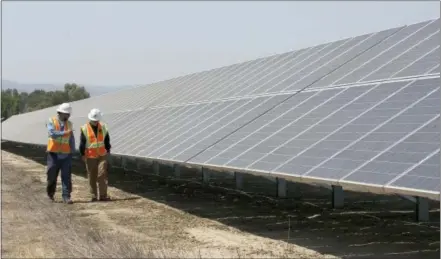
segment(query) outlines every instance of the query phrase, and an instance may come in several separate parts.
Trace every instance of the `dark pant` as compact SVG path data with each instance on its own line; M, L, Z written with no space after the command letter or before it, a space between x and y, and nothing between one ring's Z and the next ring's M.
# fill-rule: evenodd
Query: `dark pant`
M71 172L72 158L71 154L67 158L58 159L58 158L56 153L48 153L47 158L47 195L52 196L55 194L57 182L58 175L61 169L62 194L63 199L70 199L72 188Z

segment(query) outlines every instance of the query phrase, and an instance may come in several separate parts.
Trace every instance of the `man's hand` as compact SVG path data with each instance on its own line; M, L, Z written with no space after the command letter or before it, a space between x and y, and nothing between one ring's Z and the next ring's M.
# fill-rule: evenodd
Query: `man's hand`
M85 163L86 161L86 157L84 156L82 156L82 159Z

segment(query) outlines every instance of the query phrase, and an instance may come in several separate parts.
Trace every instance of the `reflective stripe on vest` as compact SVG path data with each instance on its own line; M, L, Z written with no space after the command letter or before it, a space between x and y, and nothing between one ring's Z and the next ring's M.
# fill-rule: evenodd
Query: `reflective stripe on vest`
M104 124L98 123L97 128L97 136L95 136L95 134L90 124L88 123L81 127L81 130L86 138L85 157L88 158L97 158L103 156L107 154L104 143L104 139L107 133L107 128Z
M48 140L47 151L50 152L59 153L63 153L67 154L71 153L70 141L70 134L67 133L61 136L53 138L49 136ZM50 119L54 126L56 131L60 131L61 130L61 126L59 121L57 117L53 117ZM72 125L70 121L67 121L64 126L64 131L67 131L72 128Z

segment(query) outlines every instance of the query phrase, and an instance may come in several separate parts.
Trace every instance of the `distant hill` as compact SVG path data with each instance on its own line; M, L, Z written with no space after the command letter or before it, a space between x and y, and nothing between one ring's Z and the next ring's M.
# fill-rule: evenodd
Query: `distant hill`
M63 85L47 84L32 84L20 83L8 80L2 79L2 90L11 89L16 89L21 92L31 92L37 89L41 89L47 91L63 90ZM116 91L124 88L128 86L89 86L85 85L86 90L89 92L91 96L96 96Z

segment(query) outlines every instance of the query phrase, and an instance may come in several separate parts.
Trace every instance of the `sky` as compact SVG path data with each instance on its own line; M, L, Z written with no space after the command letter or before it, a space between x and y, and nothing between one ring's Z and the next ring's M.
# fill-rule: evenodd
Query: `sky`
M440 1L402 1L373 1L369 2L355 1L332 2L260 1L191 2L117 1L83 1L27 1L2 1L2 78L23 83L56 83L75 82L84 85L116 86L146 84L195 72L201 71L337 40L440 17Z

